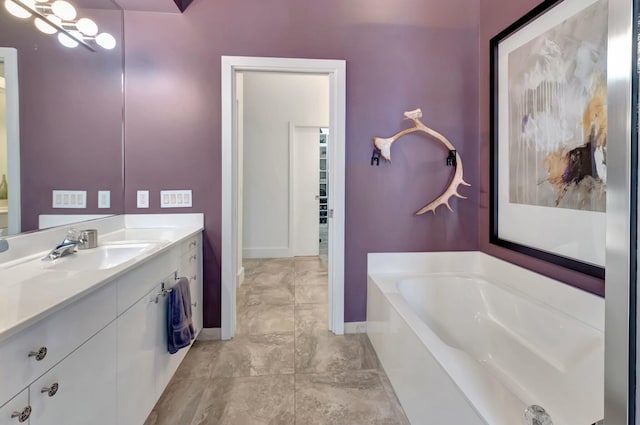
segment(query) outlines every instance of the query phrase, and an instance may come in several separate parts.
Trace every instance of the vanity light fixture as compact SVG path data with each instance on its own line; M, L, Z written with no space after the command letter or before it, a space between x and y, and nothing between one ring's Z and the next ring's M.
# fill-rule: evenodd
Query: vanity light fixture
M115 37L106 32L100 33L97 24L91 19L84 17L77 18L77 12L74 6L65 0L4 0L4 4L7 11L14 16L23 19L33 18L36 28L43 33L51 35L57 34L58 41L65 47L74 48L81 45L91 51L96 52L95 45L107 50L115 48L117 44Z

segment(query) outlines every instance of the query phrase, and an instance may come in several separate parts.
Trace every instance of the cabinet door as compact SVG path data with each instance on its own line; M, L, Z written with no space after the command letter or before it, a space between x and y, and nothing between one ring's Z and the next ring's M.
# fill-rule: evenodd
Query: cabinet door
M165 300L161 297L156 305L154 296L162 290L160 283L129 309L120 316L117 321L117 332L118 346L117 350L118 366L118 425L143 424L156 402L155 381L155 353L161 343L161 333L165 328L160 320L161 304Z
M21 423L28 424L30 414L30 410L28 394L28 390L25 390L10 400L0 408L0 425L17 425Z
M30 425L114 425L116 421L116 326L114 321L90 339L29 387L31 405L33 409L30 421Z

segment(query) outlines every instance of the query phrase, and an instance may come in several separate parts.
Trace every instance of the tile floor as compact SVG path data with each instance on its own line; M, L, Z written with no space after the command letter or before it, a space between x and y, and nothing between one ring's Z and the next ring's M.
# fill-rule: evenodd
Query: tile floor
M327 277L325 256L290 259L245 260L246 280L238 291L237 336L231 341L196 342L144 425L316 425L410 425L402 409L368 339L365 334L336 336L327 331Z

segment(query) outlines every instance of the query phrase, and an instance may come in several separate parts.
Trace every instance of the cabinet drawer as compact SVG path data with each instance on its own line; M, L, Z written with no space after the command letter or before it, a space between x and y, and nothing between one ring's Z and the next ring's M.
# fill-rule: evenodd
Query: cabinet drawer
M5 402L19 391L25 388L31 383L116 318L116 289L114 285L108 285L80 300L5 341L0 347L0 383L0 405Z
M191 252L196 253L200 251L199 246L200 248L201 242L201 233L190 238L186 241L181 244L181 252L183 255L188 253Z
M24 410L26 408L30 408L29 401L28 390L24 390L19 394L5 404L4 406L0 407L0 425L17 425L21 423L19 417L12 417L12 415L19 413L24 413L24 416L30 416L29 412ZM23 423L28 423L28 418L22 422Z
M133 305L152 289L164 280L166 276L178 270L180 262L180 251L177 247L162 254L139 267L117 280L117 311L119 315Z
M31 425L116 425L116 321L111 323L29 387L32 410Z

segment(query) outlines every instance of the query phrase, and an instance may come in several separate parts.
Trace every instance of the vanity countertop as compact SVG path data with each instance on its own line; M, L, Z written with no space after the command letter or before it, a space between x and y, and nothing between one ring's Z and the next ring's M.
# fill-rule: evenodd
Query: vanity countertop
M38 252L12 261L0 263L0 342L81 298L155 257L203 230L202 225L189 225L178 227L150 228L123 228L112 232L99 235L99 245L109 244L145 242L149 244L149 248L132 258L116 266L99 270L67 270L63 267L55 268L56 262L82 261L81 257L92 250L81 251L53 261L41 260L49 251Z

